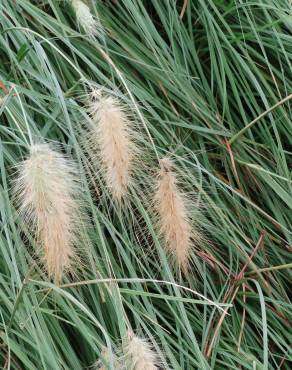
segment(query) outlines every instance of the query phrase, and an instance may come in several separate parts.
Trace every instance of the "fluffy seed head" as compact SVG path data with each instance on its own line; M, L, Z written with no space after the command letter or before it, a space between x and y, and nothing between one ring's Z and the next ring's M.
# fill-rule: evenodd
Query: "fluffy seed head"
M74 248L74 244L76 237L76 227L79 208L78 197L78 188L74 165L56 151L52 150L48 144L40 144L31 146L29 157L20 164L19 168L18 177L15 182L15 189L19 204L20 213L25 221L34 228L40 248L41 255L48 274L55 282L59 282L66 271L69 270L75 257Z
M172 169L173 165L169 158L165 158L160 161L161 167L157 177L156 192L154 199L158 222L158 229L164 245L166 249L172 256L174 260L183 271L186 272L188 268L194 234L192 228L191 219L189 213L189 203L190 201L184 193L179 189L176 175ZM195 237L199 237L199 234L195 233Z
M101 170L107 186L115 200L119 202L126 196L128 189L132 183L134 164L138 149L135 140L136 133L132 127L132 123L127 114L124 108L117 99L111 96L102 96L99 91L94 91L92 95L92 99L90 103L90 111L94 125L90 133L90 141L92 152L97 154L101 166Z
M159 366L158 367L158 362L157 354L153 350L150 344L146 340L139 337L133 334L131 334L125 343L123 353L124 351L125 365L126 363L125 369L130 370L158 370Z
M100 35L102 32L102 27L99 20L92 15L89 8L83 1L79 0L72 0L72 6L75 12L77 21L78 23L84 30L88 35L92 37Z

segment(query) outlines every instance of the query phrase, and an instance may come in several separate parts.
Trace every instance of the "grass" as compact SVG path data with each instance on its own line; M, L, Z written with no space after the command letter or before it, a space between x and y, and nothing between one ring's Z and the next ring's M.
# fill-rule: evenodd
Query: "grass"
M292 359L291 342L291 207L292 203L291 162L291 111L292 71L291 3L287 0L236 1L232 0L164 1L88 1L93 14L99 14L105 33L101 39L88 38L78 27L73 11L67 1L2 0L0 4L1 29L0 36L0 118L0 367L6 369L87 369L96 362L105 346L114 352L130 326L139 336L148 338L170 369L290 369ZM127 212L119 212L110 201L97 202L90 180L85 175L87 159L82 149L82 129L90 124L84 105L90 82L112 91L131 107L144 138L145 157L154 169L159 167L155 156L170 155L180 169L185 190L201 204L200 224L208 242L195 252L193 269L188 278L182 277L172 268L155 232L155 226L139 190L133 192L131 207ZM32 236L17 214L11 191L16 166L27 154L29 142L61 142L64 151L78 162L90 224L84 226L82 244L86 266L76 282L69 279L59 286L50 283L32 259ZM147 193L148 186L141 177L140 192ZM210 300L198 296L193 292L198 292Z

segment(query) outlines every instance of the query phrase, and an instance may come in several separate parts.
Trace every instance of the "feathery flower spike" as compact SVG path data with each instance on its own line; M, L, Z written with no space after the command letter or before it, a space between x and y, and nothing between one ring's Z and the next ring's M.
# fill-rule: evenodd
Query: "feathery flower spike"
M173 164L169 158L163 158L160 162L161 167L157 177L156 192L154 199L158 222L158 227L159 233L163 240L166 249L183 272L187 271L192 248L193 240L200 240L200 235L198 231L193 231L191 219L189 212L189 205L190 201L184 193L179 189L177 177L173 170Z
M132 123L125 110L117 98L110 96L102 96L100 91L93 91L90 104L90 111L94 126L91 130L90 135L90 144L93 154L97 154L97 160L100 162L102 174L105 180L107 186L115 200L119 202L124 199L130 186L133 184L133 172L135 159L139 151L135 141L137 134L132 127Z
M82 0L71 0L72 6L75 12L77 21L78 23L90 37L98 36L102 34L103 33L103 29L98 18L96 18L91 14L90 9Z
M128 337L124 346L124 355L126 366L124 367L128 370L158 370L159 367L158 364L159 363L157 354L153 350L150 344L146 340L141 338L137 336L132 333L129 333Z
M51 149L48 144L31 145L29 157L21 163L19 167L18 177L15 182L15 189L19 204L20 213L25 221L34 228L40 248L40 252L49 277L56 282L60 281L64 273L72 268L73 262L76 256L74 250L74 243L76 239L76 228L78 220L79 209L78 194L79 192L74 165L61 154Z

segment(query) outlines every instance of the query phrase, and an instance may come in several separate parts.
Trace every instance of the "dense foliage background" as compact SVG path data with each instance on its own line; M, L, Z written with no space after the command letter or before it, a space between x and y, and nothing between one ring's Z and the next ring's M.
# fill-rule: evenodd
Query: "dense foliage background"
M291 4L289 0L234 1L208 0L152 0L88 1L92 14L98 15L105 31L101 37L89 38L78 25L69 1L45 0L2 0L0 4L0 120L0 367L6 369L86 369L96 362L104 346L116 348L126 333L126 317L135 333L150 340L165 360L164 369L290 369L292 357L291 344L291 245L291 153L292 31ZM129 105L137 119L147 152L143 157L155 169L156 163L152 145L137 110L142 114L160 156L169 155L176 161L185 190L200 203L201 211L197 217L208 241L194 251L194 263L189 277L183 277L171 266L156 236L154 222L138 191L132 194L131 208L121 212L108 201L97 202L91 181L84 175L88 158L82 149L82 130L89 120L85 107L90 82L113 91ZM16 166L26 155L30 141L37 142L44 139L48 142L60 142L64 151L78 161L90 227L84 226L82 245L86 262L82 272L68 279L67 284L79 281L79 286L58 286L48 282L46 276L33 261L32 237L16 212L11 188ZM157 280L178 283L202 294L226 309L227 315L211 303L182 288L157 282ZM100 283L104 278L133 279L126 282ZM147 180L141 173L140 188L146 192Z

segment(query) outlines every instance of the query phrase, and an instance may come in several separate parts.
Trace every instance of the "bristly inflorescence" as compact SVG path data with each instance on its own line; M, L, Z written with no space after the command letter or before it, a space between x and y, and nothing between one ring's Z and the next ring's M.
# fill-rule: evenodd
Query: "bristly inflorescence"
M91 37L99 36L103 34L103 28L98 18L93 16L91 12L89 7L81 0L71 0L72 6L74 10L76 15L76 19L78 23L83 29L86 33L88 35Z
M58 152L54 150L47 144L31 145L29 157L19 165L18 176L15 182L15 189L18 201L20 213L23 219L36 232L36 242L38 246L38 251L41 255L42 260L49 277L59 283L63 276L67 271L71 271L76 259L76 253L74 249L74 245L77 237L77 231L80 213L80 206L79 187L75 168L74 164Z
M104 96L98 91L94 91L91 96L90 105L90 112L93 123L90 133L89 143L93 161L100 166L100 170L109 191L114 200L120 202L126 198L129 190L133 183L133 177L135 165L135 161L139 152L138 146L136 143L137 132L133 129L133 124L126 107L122 105L118 99L112 96Z
M190 204L192 203L185 193L182 191L178 185L177 175L173 169L174 165L169 158L164 158L160 160L160 169L157 176L156 183L156 188L154 200L154 205L157 217L157 228L163 244L167 252L171 255L173 260L179 267L182 271L186 273L188 269L193 245L201 240L201 234L194 226L191 219Z
M157 355L148 341L130 332L123 347L123 352L125 367L125 369L130 370L159 370L159 360Z

